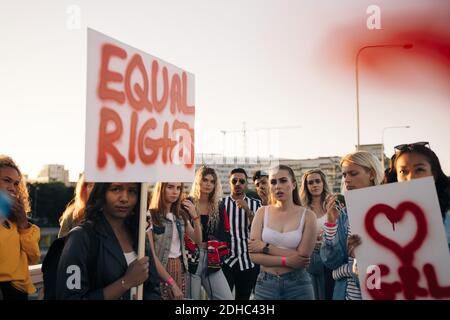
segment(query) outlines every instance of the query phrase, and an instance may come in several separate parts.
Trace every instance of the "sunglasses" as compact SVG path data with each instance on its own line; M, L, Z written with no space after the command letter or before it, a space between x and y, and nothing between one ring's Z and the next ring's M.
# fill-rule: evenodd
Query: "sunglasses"
M320 179L311 179L313 180L308 180L307 183L309 185L313 185L315 183L317 184L321 184L322 182L322 180Z
M246 183L246 180L244 179L232 179L231 182L233 185L236 185L238 182L242 185Z
M410 151L414 150L415 147L426 147L430 149L430 147L429 142L415 142L417 143L405 144L401 144L394 147L395 150L401 152L409 150Z

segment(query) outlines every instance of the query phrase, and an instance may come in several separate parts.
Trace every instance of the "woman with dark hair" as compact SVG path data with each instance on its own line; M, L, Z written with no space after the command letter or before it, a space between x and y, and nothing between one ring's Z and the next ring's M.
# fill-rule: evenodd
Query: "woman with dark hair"
M434 180L439 202L441 212L446 231L448 243L450 248L450 184L449 179L444 173L441 167L440 162L437 156L429 147L429 142L419 142L410 144L402 144L395 147L395 152L390 165L390 172L388 182L401 182L419 178L432 176Z
M261 266L261 271L258 276L255 291L255 299L260 300L314 300L314 293L310 277L305 269L308 264L316 242L317 233L316 228L316 218L314 212L301 206L296 179L292 169L287 166L281 165L271 171L269 177L270 187L271 205L259 208L252 222L249 244L249 250L252 261Z
M37 226L29 222L27 215L30 211L29 198L25 179L16 163L9 157L4 155L0 155L0 191L5 202L9 203L10 210L4 212L0 212L0 297L5 300L28 300L28 295L37 291L34 287L27 266L38 263L40 256L39 244L40 230Z
M311 262L307 269L311 276L314 290L315 299L320 300L331 300L333 295L334 281L332 277L332 270L328 269L323 263L320 257L320 249L323 237L323 227L326 220L325 200L330 193L326 177L323 171L319 169L311 169L304 173L302 177L302 182L300 190L300 198L303 206L308 208L316 214L317 222L317 241L311 258Z
M58 299L81 299L98 300L133 299L135 287L144 284L144 299L159 299L159 291L158 282L153 279L157 278L153 257L153 253L147 251L147 256L137 260L139 219L140 183L96 183L87 203L85 219L81 225L72 229L67 238L58 267L56 294Z

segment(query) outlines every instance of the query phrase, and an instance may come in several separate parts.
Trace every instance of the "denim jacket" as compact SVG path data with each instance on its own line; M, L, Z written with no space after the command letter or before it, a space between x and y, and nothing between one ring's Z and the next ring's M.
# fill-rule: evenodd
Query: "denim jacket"
M348 262L347 244L348 232L348 227L349 223L346 208L343 208L340 213L337 223L338 226L336 235L332 241L324 239L320 251L320 256L326 267L333 270ZM335 284L333 296L333 300L344 300L346 295L347 283L348 278L342 278L335 281ZM354 277L355 281L359 284L358 278L355 274Z
M172 221L164 217L162 220L164 225L162 226L153 225L153 236L155 248L155 252L164 267L168 262L170 249L172 240L173 226ZM183 218L178 218L174 215L176 227L178 232L179 240L180 238L182 260L186 271L188 270L187 257L184 240L185 227Z

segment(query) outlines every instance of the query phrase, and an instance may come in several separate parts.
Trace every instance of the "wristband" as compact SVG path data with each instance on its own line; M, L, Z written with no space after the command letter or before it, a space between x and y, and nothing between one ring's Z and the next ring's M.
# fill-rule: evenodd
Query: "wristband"
M200 218L200 217L198 214L196 217L192 218L194 221Z
M174 283L175 282L173 278L171 277L169 277L166 281L166 283L167 285L172 286Z
M286 258L287 257L283 256L281 258L281 266L286 267L287 266L286 262Z

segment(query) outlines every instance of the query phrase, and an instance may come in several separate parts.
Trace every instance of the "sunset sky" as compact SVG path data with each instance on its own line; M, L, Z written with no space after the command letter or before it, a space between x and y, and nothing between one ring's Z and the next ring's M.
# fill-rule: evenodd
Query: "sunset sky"
M63 164L69 169L71 181L84 169L87 27L91 28L180 67L195 75L196 133L196 152L238 154L243 153L242 134L234 131L247 127L247 153L253 155L299 158L313 158L321 156L342 156L355 150L356 141L355 55L359 48L369 45L412 43L413 49L391 48L366 49L360 56L360 131L362 144L381 143L383 128L410 125L409 129L385 129L384 139L387 156L392 156L394 145L427 140L440 159L445 173L450 176L450 4L449 0L347 1L248 0L212 1L203 0L101 1L19 1L3 3L0 13L0 89L0 106L2 113L0 152L13 157L25 173L34 179L43 165L52 163ZM371 14L365 12L372 3L380 7L381 29L369 30L366 23ZM301 127L278 130L266 130L281 127ZM224 137L222 130L229 131Z

